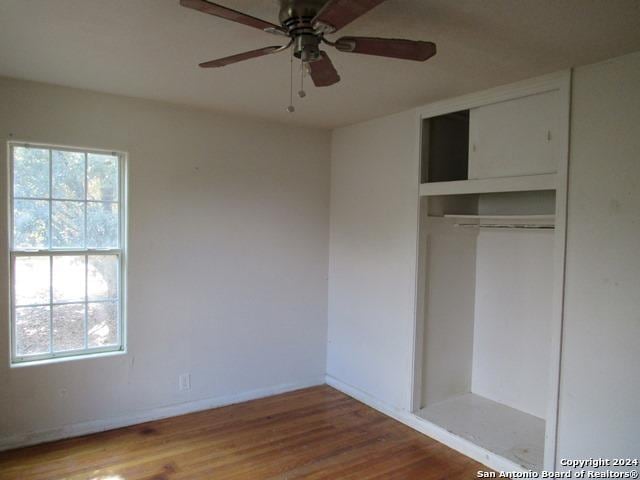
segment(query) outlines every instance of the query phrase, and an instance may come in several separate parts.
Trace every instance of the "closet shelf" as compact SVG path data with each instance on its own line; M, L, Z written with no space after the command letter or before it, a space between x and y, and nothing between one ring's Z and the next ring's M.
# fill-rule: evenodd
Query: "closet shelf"
M462 214L446 214L443 216L431 216L429 218L452 223L456 226L474 228L518 229L551 229L555 228L555 215L484 215Z
M476 220L480 221L484 220L495 221L503 221L507 222L512 221L524 221L554 223L555 221L555 215L484 215L462 214L445 214L444 218L458 219L463 220Z
M526 191L555 190L557 187L557 174L544 174L542 175L534 175L481 179L425 183L421 184L420 189L420 196L436 196L469 194L492 193Z

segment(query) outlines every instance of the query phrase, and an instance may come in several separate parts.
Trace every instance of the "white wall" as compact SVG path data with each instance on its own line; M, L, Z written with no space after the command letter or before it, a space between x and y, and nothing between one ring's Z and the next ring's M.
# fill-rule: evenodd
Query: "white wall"
M621 457L637 458L640 452L640 324L640 52L599 64L576 69L573 87L565 306L558 442L558 458Z
M480 230L477 240L475 287L475 315L473 341L473 361L472 392L482 396L541 418L545 418L548 402L549 368L554 270L554 232L546 230Z
M424 239L422 245L425 265L424 270L424 328L422 336L422 348L423 362L416 368L422 368L421 402L420 407L431 406L442 401L471 391L472 377L474 330L476 251L478 231L474 229L460 229L449 223L434 220L426 221L428 209L422 210Z
M33 432L48 431L48 438L148 413L153 408L203 400L180 408L184 410L323 381L325 371L329 196L329 133L218 115L164 104L0 78L0 138L39 142L120 150L129 152L130 224L129 259L129 350L126 355L99 359L87 359L42 366L9 368L7 261L3 254L0 264L0 308L2 323L0 334L0 443L24 441ZM6 151L1 147L2 175L0 250L6 251ZM178 392L178 375L187 372L192 374L192 391ZM75 430L67 427L81 423Z
M331 174L331 220L330 225L328 375L396 407L407 408L410 396L411 349L414 309L418 191L417 118L413 111L336 130L333 134Z

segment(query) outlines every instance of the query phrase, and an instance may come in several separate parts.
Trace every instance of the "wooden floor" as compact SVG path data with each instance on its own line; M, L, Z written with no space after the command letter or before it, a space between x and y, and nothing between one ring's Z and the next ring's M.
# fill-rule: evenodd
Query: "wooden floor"
M15 480L89 480L266 479L416 479L424 480L447 479L474 479L478 470L486 470L481 465L433 440L424 436L327 386L321 386L245 403L167 419L87 436L0 453L0 480Z

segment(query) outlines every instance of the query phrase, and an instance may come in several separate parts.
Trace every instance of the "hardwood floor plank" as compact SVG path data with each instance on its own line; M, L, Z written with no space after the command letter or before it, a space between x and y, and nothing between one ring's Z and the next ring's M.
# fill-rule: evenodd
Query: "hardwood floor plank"
M458 480L475 478L476 471L485 468L472 460L327 386L320 386L244 403L146 423L101 433L0 453L0 480L254 480L333 479L376 480L381 479Z

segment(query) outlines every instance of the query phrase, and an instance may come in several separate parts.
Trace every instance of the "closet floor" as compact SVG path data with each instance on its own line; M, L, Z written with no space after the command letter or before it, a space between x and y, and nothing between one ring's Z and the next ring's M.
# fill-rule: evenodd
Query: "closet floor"
M542 470L543 460L545 429L545 421L539 418L472 393L450 398L416 412L418 416L431 422L494 453L532 470Z

